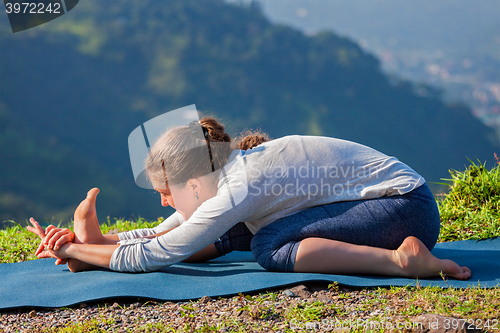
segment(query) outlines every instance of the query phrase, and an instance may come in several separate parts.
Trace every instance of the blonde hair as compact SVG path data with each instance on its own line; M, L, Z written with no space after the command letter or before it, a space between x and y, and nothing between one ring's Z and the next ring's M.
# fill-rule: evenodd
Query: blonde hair
M153 146L145 162L145 167L148 177L153 184L161 184L165 181L165 186L184 183L193 178L197 178L211 173L222 168L225 164L233 150L230 136L225 132L225 128L217 119L210 117L204 117L198 122L207 134L203 140L193 134L188 126L177 127L166 132L159 138ZM244 150L252 148L263 142L269 141L269 137L265 134L260 132L254 133L248 131L235 147ZM209 148L209 158L200 158L206 151L207 143Z

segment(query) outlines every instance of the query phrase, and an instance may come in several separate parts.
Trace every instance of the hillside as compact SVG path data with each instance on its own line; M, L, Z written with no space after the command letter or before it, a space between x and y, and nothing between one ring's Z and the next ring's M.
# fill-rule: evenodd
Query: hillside
M497 92L500 87L500 2L496 0L483 0L474 2L466 0L442 0L438 1L418 0L410 1L388 0L314 0L259 0L266 16L273 22L292 26L311 34L326 30L351 38L361 45L363 49L381 58L381 67L385 73L417 82L425 83L443 91L443 100L451 102L461 102L473 109L473 114L488 126L495 129L500 141L500 96ZM249 2L252 0L225 0L234 2L241 1Z
M469 109L459 106L446 106L440 102L438 93L429 88L425 98L414 93L415 87L407 82L390 80L380 72L378 60L349 40L330 33L309 37L289 27L271 24L256 6L226 4L222 1L171 0L167 3L156 0L108 2L83 1L67 15L36 28L10 35L6 20L1 21L0 94L1 120L0 219L23 220L31 215L65 220L91 187L98 186L102 189L98 202L99 218L141 216L151 219L171 214L160 206L156 194L135 187L127 151L127 135L141 123L159 114L190 104L196 104L201 111L224 119L231 134L247 128L259 127L274 137L290 134L328 135L359 142L396 156L422 174L429 181L437 181L448 174L448 168L462 169L468 159L492 160L494 151L500 151L488 138L494 134L470 115Z

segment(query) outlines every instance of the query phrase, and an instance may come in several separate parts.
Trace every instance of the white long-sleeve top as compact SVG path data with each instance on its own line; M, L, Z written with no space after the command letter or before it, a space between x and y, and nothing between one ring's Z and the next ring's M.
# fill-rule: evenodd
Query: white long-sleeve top
M274 221L311 207L337 202L376 198L407 193L425 183L424 178L402 162L366 146L352 142L333 138L305 136L289 136L267 142L247 151L235 150L220 174L217 194L202 204L186 222L179 213L174 213L157 227L120 233L120 245L113 253L110 263L111 270L133 272L158 270L183 260L212 243L238 222L245 222L251 232L255 234L259 230ZM152 239L140 238L158 233L175 227L175 229L161 236Z

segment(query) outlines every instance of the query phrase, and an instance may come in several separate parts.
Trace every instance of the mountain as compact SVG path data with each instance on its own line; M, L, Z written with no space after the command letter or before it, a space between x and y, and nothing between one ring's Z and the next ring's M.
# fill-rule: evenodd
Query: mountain
M230 133L236 133L246 128L260 128L275 137L291 134L328 135L362 143L399 158L432 182L446 176L449 168L462 169L468 159L492 160L494 152L500 150L490 138L495 134L476 120L464 105L446 106L439 100L439 91L386 77L380 70L380 62L350 40L328 32L309 37L294 28L270 23L257 4L230 4L217 0L172 0L167 2L156 0L108 2L91 0L83 2L61 18L17 34L10 33L7 20L0 21L0 103L1 111L0 220L15 219L20 222L31 216L66 221L90 187L101 187L98 203L99 218L140 216L150 219L169 215L171 211L160 206L158 196L151 191L142 190L134 185L128 154L127 137L134 128L157 115L186 105L195 104L203 114L212 114L224 120ZM426 98L416 94L416 89L427 91Z
M292 26L310 34L326 30L351 38L369 52L374 54L382 60L381 67L385 73L416 82L421 82L443 90L442 100L450 102L460 101L472 108L473 114L488 126L494 128L500 142L500 19L500 2L496 0L471 1L467 0L442 0L438 1L418 0L409 1L391 0L313 0L258 0L265 14L272 22ZM250 0L228 0L250 2Z
M472 2L468 0L442 0L438 1L418 0L410 1L388 0L313 0L258 0L266 16L275 24L284 24L298 28L310 34L325 30L329 30L364 43L366 48L374 52L381 48L396 50L420 50L431 53L440 50L448 57L457 59L480 57L489 57L500 61L500 42L495 40L500 37L500 3L495 0L484 0ZM226 0L230 2L241 2L242 0ZM249 3L253 0L243 0Z

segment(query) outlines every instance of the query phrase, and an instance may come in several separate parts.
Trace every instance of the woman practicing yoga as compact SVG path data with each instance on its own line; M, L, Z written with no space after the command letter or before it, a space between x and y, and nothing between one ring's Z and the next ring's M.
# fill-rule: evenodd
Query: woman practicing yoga
M41 237L42 241L36 253L39 258L57 257L57 264L67 263L72 272L102 267L118 271L138 272L158 270L181 261L203 261L237 250L251 250L258 263L267 270L289 272L312 272L342 274L366 274L426 278L444 275L461 280L470 279L471 271L449 260L436 258L430 253L439 235L440 219L436 203L423 178L402 162L363 145L335 138L304 136L289 136L269 141L261 135L248 135L239 145L239 149L231 149L229 136L222 125L213 118L204 118L187 126L179 126L164 133L152 147L145 164L148 179L161 196L161 205L172 207L177 211L155 228L135 230L114 235L103 235L100 230L95 209L95 202L99 189L92 189L76 210L74 218L74 232L50 226L44 230L33 218L28 229ZM207 158L199 158L208 150Z

